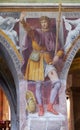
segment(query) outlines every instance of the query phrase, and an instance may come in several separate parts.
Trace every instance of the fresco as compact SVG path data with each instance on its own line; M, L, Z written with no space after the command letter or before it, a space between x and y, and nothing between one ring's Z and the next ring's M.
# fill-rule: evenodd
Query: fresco
M53 13L37 12L32 12L26 13L28 12L22 12L20 15L20 39L21 51L23 58L23 64L21 69L24 76L24 78L27 82L26 101L26 113L28 117L28 121L30 126L28 126L28 129L32 128L33 129L37 129L32 124L32 122L37 121L36 126L42 118L42 120L44 124L43 126L44 128L47 121L47 119L49 119L54 120L56 117L56 123L58 122L58 127L55 123L55 125L51 126L56 129L60 129L64 128L65 130L67 129L66 116L66 108L63 112L61 109L63 107L62 105L60 97L63 96L64 90L65 92L64 81L63 84L60 78L60 75L64 61L64 55L65 55L63 46L61 42L58 38L57 21L56 16L53 17ZM64 101L62 101L65 105L65 98ZM48 126L45 127L50 127L48 122ZM61 121L59 122L58 121L59 119Z
M64 17L63 16L63 20L65 25L66 34L64 36L66 40L65 41L64 50L65 54L69 52L67 51L71 50L69 49L73 47L74 43L75 40L79 37L80 27L79 28L80 22L80 18L78 18L74 19L76 18L72 19L68 18L68 19Z
M60 73L62 69L63 64L64 50L63 46L61 42L58 38L57 22L56 15L52 12L22 12L18 14L20 15L15 15L13 16L8 13L7 14L3 13L0 15L0 30L10 39L17 50L23 58L21 69L21 71L24 77L24 81L23 82L27 81L27 84L25 90L23 89L20 93L24 90L25 96L24 94L25 103L26 101L24 108L25 116L27 117L26 122L28 122L27 126L25 126L29 128L28 129L39 129L37 128L41 126L37 124L41 122L43 123L43 130L46 126L49 130L51 126L55 130L64 128L66 130L67 126L66 119L67 121L65 100L63 99L62 101L62 97L64 96L65 87L60 78ZM33 123L31 123L35 121L36 123L35 128L34 127ZM50 123L51 125L53 120L54 124L49 127ZM62 106L62 102L64 102L64 106ZM49 123L45 125L45 123Z
M18 34L15 29L14 27L16 23L17 24L19 21L19 19L16 19L12 17L5 17L5 18L1 16L0 17L0 29L5 33L7 33L5 34L9 36L9 37L15 45L17 49L21 49L20 48L18 45L19 43Z
M53 113L53 114L57 115L58 113L54 110L52 106L53 106L55 98L60 87L60 83L57 72L55 66L56 62L58 62L60 56L61 57L63 55L63 51L62 48L60 49L56 52L58 54L55 54L55 35L54 28L52 27L50 27L50 19L46 16L41 16L39 20L41 27L35 27L34 24L34 22L37 26L37 20L33 21L31 18L31 27L26 21L25 23L24 18L22 18L24 14L22 14L20 20L21 18L21 23L22 23L24 28L27 32L28 33L26 38L25 41L25 45L24 49L27 48L26 53L27 57L29 54L29 56L28 58L26 57L28 61L27 62L25 73L24 75L26 80L35 82L35 89L36 87L35 93L37 100L39 108L39 116L45 115L44 114L44 110L42 100L42 96L41 91L42 83L46 80L44 79L48 77L51 81L52 83L51 87L52 85L53 90L51 92L50 98L49 105L47 109ZM29 53L28 49L29 51L30 49L30 55ZM56 88L56 90L53 89ZM44 84L45 86L45 83ZM54 87L55 86L57 87Z
M72 18L67 18L64 14L60 21L58 18L58 14L55 12L42 12L24 11L26 12L21 11L23 12L9 13L0 13L0 29L12 42L16 49L20 54L22 57L21 72L23 76L23 81L22 85L20 89L20 101L21 105L20 109L21 113L21 129L36 130L38 129L45 130L43 129L52 130L67 130L68 126L67 125L67 119L66 100L66 96L65 92L66 88L66 81L61 78L61 74L63 67L65 63L65 57L69 52L70 49L74 47L74 43L73 43L79 35L79 23L80 19ZM62 22L62 26L60 31L60 23L58 22ZM41 129L41 125L42 125L42 129Z

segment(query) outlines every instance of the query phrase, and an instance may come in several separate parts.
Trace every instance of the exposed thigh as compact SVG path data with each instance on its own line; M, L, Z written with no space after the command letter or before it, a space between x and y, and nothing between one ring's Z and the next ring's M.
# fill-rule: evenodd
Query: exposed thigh
M59 78L56 70L54 69L52 70L48 73L48 75L49 79L53 82L51 83L56 83L54 82L59 81Z

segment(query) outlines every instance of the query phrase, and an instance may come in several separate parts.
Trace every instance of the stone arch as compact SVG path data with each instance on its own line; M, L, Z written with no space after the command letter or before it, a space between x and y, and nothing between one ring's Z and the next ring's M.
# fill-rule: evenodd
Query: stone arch
M64 64L60 77L61 79L65 79L66 81L68 73L72 62L77 52L79 51L80 47L80 36L75 42L74 46L73 47L70 52L69 52Z
M63 86L65 89L64 94L65 92L65 98L66 98L68 102L66 102L66 106L68 106L70 114L70 116L68 122L68 128L69 130L74 129L74 113L73 98L73 94L71 93L74 93L74 90L76 92L74 87L73 89L72 82L69 82L70 87L69 85L68 87L68 76L70 69L72 63L76 55L80 48L80 37L78 37L75 41L73 46L71 47L69 52L68 55L67 54L64 62L64 65L62 69L61 76L60 74L60 79L64 81L64 86ZM68 112L67 115L68 117Z
M11 125L11 130L15 130L13 129L18 130L19 128L19 109L18 111L19 103L19 80L21 79L22 75L21 70L21 66L22 58L20 54L17 50L14 44L8 36L1 30L0 31L0 56L1 60L0 67L0 84L2 88L6 95L10 105L11 113L12 117L11 115L11 121L12 127Z
M13 62L14 67L15 65L15 69L16 71L18 76L21 75L21 71L19 70L21 70L21 66L22 58L20 54L16 48L14 44L10 38L1 30L0 31L0 44L1 48L0 46L1 49L4 53L5 58L8 59L6 56L7 56L6 52L8 52L9 59L10 58ZM4 52L4 50L5 50L5 51ZM9 64L9 61L8 62ZM11 67L10 68L11 70ZM13 73L13 70L12 71Z
M8 79L5 77L3 77L3 74L2 76L0 72L0 86L5 94L8 100L10 106L11 114L11 130L15 130L13 129L17 130L18 126L16 123L17 123L17 111L16 107L18 106L16 106L17 102L17 98L15 89L14 89L12 84L10 84L10 82L5 81ZM15 103L14 100L14 95L15 95ZM13 90L10 89L13 88ZM15 94L11 94L14 93L15 93Z

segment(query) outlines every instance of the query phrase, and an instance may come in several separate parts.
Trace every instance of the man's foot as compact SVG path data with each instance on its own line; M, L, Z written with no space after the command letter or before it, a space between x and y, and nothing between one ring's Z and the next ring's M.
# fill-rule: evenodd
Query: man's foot
M50 104L52 103L48 104L47 111L53 113L54 115L58 115L59 113L54 109L52 104Z
M42 105L39 105L39 113L38 114L39 116L43 116L44 114L44 109Z

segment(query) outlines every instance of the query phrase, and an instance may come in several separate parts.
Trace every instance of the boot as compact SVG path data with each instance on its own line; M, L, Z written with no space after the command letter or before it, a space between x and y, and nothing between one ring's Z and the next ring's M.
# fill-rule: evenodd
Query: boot
M53 104L49 103L47 109L47 111L53 113L53 114L58 115L58 112L53 108Z
M39 113L38 114L39 116L43 116L44 114L44 109L42 105L39 105Z

